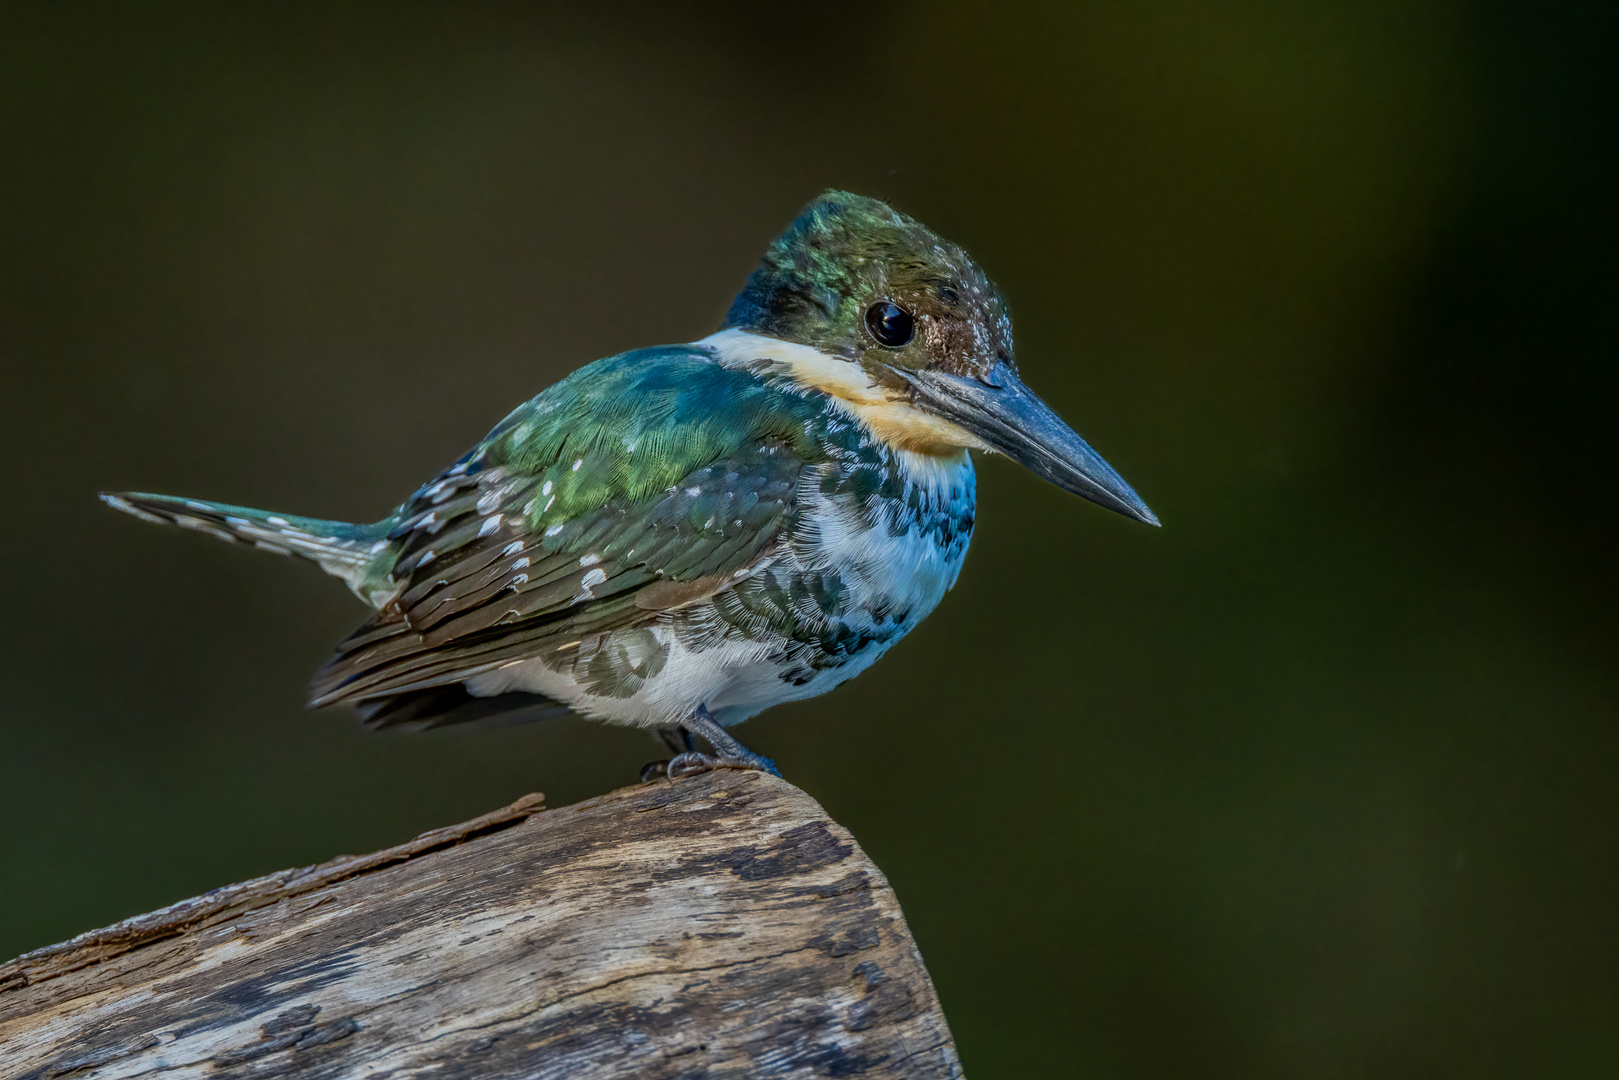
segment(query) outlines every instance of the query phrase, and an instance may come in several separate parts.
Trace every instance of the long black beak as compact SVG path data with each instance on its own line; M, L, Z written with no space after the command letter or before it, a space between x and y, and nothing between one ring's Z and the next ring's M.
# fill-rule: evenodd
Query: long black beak
M917 405L960 425L996 450L1066 490L1133 519L1155 526L1160 525L1156 516L1110 465L1026 386L1007 363L998 363L980 379L964 378L929 369L893 369L911 385Z

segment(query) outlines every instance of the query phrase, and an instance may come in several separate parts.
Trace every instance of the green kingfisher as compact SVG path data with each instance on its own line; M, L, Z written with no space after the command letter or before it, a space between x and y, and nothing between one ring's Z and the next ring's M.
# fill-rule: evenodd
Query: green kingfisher
M587 364L517 408L476 445L379 522L360 525L147 493L105 493L101 498L120 511L312 561L344 582L375 612L313 677L310 706L350 703L372 728L522 720L562 711L660 733L674 756L647 768L676 777L723 766L777 771L726 730L774 704L820 695L862 672L932 611L958 578L976 514L972 451L1003 454L1068 491L1148 525L1154 513L1100 456L1022 383L1015 365L1011 323L1002 295L964 251L882 201L831 190L810 204L771 245L716 333L696 342L634 350Z

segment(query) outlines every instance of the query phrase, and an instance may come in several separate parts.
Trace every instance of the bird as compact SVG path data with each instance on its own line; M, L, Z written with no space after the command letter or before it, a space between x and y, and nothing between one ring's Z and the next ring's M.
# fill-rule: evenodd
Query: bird
M1021 380L1004 296L963 249L881 200L830 189L813 200L768 247L715 334L690 343L637 349L588 363L516 408L461 457L376 523L346 523L145 492L102 492L105 503L149 522L168 523L310 561L344 582L373 612L312 678L310 707L349 703L370 729L509 723L562 713L654 731L672 755L646 767L644 780L739 767L781 775L774 762L744 745L730 729L770 706L823 694L862 672L934 610L959 576L975 524L975 453L1005 456L1070 493L1155 527L1159 520L1119 474Z

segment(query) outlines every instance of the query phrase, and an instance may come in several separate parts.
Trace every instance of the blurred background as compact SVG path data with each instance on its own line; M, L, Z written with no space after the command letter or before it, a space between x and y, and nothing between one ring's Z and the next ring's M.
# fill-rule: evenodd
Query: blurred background
M1136 527L995 460L980 466L980 530L959 585L934 616L869 673L833 695L767 712L742 731L856 835L896 885L973 1077L1608 1077L1619 1075L1619 897L1614 520L1619 143L1619 7L1595 3L1186 0L1146 4L726 4L573 9L487 5L8 5L0 10L0 326L7 506L0 640L0 955L12 955L228 882L396 842L542 789L556 806L628 784L656 748L644 735L572 721L466 735L366 735L345 711L304 712L305 678L365 612L318 571L108 512L94 492L135 487L349 520L378 518L526 397L596 356L711 333L768 240L827 185L883 197L970 249L1011 299L1024 375L1144 494L1165 528Z

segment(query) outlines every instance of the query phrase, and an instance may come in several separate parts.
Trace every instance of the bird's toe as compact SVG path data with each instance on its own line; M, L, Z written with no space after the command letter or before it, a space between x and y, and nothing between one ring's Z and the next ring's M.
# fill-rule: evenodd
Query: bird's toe
M724 759L700 752L691 751L679 754L668 761L665 772L670 779L678 779L710 771L716 768L725 767L729 762Z
M698 752L688 752L677 755L667 763L664 772L670 779L677 779L722 768L741 769L765 772L778 778L782 775L772 760L758 755L740 756L707 754ZM643 770L643 778L648 778L647 770Z

